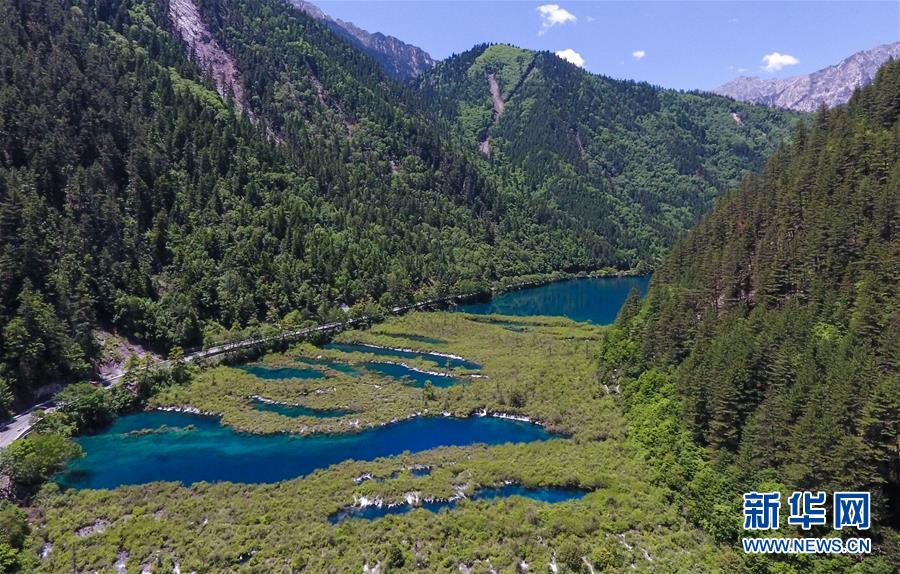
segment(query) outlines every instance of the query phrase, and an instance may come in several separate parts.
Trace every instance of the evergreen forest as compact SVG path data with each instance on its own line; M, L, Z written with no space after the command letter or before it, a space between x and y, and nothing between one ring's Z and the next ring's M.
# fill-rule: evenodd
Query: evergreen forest
M203 1L197 4L204 26L236 63L237 77L224 93L181 42L167 2L144 0L4 0L0 5L0 329L0 397L7 408L27 405L44 384L90 379L104 350L96 334L112 332L164 354L175 346L190 347L260 324L290 324L329 317L341 305L388 304L480 288L500 279L558 271L651 269L671 239L700 215L717 193L754 167L787 135L796 115L743 105L712 95L685 94L592 76L545 54L504 49L532 62L521 96L554 82L576 95L581 81L611 102L574 99L552 114L545 100L528 105L545 110L513 122L513 104L503 122L531 147L547 143L545 151L509 151L509 160L483 156L466 132L471 122L446 110L448 75L465 61L450 60L416 86L393 81L371 60L305 14L277 0ZM578 132L586 151L572 156L570 114L588 108L593 131ZM460 106L475 106L465 94L475 86L460 84ZM529 124L536 116L554 120L539 129ZM481 47L462 59L503 49ZM502 82L516 77L510 67ZM503 63L479 63L486 70ZM702 154L689 165L682 158Z

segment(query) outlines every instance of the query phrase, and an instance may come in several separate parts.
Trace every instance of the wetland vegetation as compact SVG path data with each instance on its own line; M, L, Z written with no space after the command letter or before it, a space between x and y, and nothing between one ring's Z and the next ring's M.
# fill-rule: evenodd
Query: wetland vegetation
M46 485L36 500L44 519L28 536L35 570L53 572L68 565L73 551L81 568L103 570L125 553L130 564L150 563L187 572L272 570L287 566L298 571L356 570L381 563L385 570L457 571L460 566L514 571L524 562L543 570L551 564L577 571L587 562L599 572L606 568L682 569L696 563L715 565L722 559L711 541L669 504L667 491L646 479L651 474L630 438L616 399L596 378L596 349L606 328L557 317L509 318L440 312L413 313L337 337L337 345L315 346L307 342L262 358L257 365L274 370L302 363L325 373L325 378L260 378L239 367L220 366L198 372L189 384L168 386L150 399L149 408L172 407L216 414L220 420L188 413L154 412L123 417L107 430L78 440L87 457L75 461L57 483ZM457 357L441 367L456 376L475 374L464 385L415 387L357 365L381 358L373 349L402 348L416 351L401 359L414 368L435 369L435 353ZM343 409L353 414L326 418L261 411L254 397L324 411ZM334 520L364 500L410 512L373 512L372 520ZM290 462L304 444L317 445L305 463ZM426 428L432 424L467 427L460 443L451 430ZM353 366L354 374L331 368L335 364ZM229 463L205 458L214 450ZM144 454L130 461L128 448ZM55 548L38 560L40 548ZM159 432L134 433L141 428L156 428ZM514 331L504 325L509 319L520 328Z

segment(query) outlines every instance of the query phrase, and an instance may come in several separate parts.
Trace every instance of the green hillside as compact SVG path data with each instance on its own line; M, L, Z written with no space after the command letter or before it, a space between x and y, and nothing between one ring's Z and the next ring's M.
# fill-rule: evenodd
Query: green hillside
M266 322L322 317L341 304L372 300L388 303L457 289L502 276L595 266L569 226L538 223L528 207L508 206L474 154L466 154L403 88L385 78L376 65L313 20L278 2L244 2L227 9L209 1L202 5L209 27L238 58L250 113L241 115L219 96L170 31L165 2L131 0L121 2L19 1L0 1L0 282L0 384L3 407L13 398L27 403L32 388L49 382L86 377L100 350L92 334L97 327L114 329L160 350L202 343L205 334Z
M819 112L812 127L797 131L794 145L780 149L760 174L747 179L677 246L655 274L646 302L627 306L604 347L605 377L622 379L630 407L633 429L659 464L660 479L678 488L697 519L725 541L735 535L734 527L714 516L740 516L734 493L761 489L860 490L873 492L874 537L895 570L899 559L896 530L900 520L900 369L900 237L900 62L883 66L874 83L855 95L847 106ZM835 571L847 571L852 562L837 562ZM708 453L713 467L701 462Z
M536 52L502 45L483 45L443 61L418 79L418 88L428 101L438 101L444 116L456 123L472 149L478 145L504 180L521 189L529 201L552 206L573 218L578 228L599 238L596 248L608 247L617 266L652 266L677 236L694 224L721 191L737 183L742 176L759 168L800 115L788 112L744 104L708 94L678 92L631 81L621 81L588 73L548 52ZM491 83L495 81L502 113L491 95Z
M900 568L900 62L891 62L845 106L809 116L593 75L553 55L502 45L478 46L405 83L388 77L374 60L283 0L0 0L0 427L0 573L53 572L566 573L891 574ZM784 527L772 536L872 536L873 555L763 557L742 551L741 493L752 491L872 491L872 530ZM609 291L523 291L502 315L481 315L484 306L385 317L390 306L597 269L655 273L644 300L634 291L612 326L528 313L619 300L624 285L645 285L644 278L584 279ZM128 364L119 385L88 385L110 353L128 354L136 345L174 359L164 364L147 355ZM342 334L310 328L303 342L260 335L364 315L386 320L358 322ZM183 347L242 339L247 344L211 358L184 361ZM7 419L62 383L54 408Z
M516 95L507 87L508 110L499 125L489 162L456 126L456 119L438 112L445 96L416 90L387 78L374 61L304 14L279 0L201 1L3 0L0 4L0 135L0 407L23 406L43 384L88 378L103 354L97 331L112 331L165 354L174 346L192 346L261 324L293 324L335 316L340 305L389 304L481 287L499 279L538 273L649 266L727 183L757 163L785 133L793 115L743 106L717 97L679 94L590 76L553 58L495 46L470 71L477 76L509 59L498 75L504 87L523 79ZM197 64L205 58L178 38L185 7L196 11L195 34L215 41L234 63L234 82L222 91L220 70L211 75ZM579 95L590 86L608 86L564 105L536 97L542 86ZM660 163L661 146L686 159L702 146L704 163L690 166ZM569 122L572 106L582 106L605 124ZM573 155L570 138L554 128L565 121L586 148ZM631 131L664 134L665 142L628 139ZM468 117L477 111L468 96L459 98ZM458 59L441 66L429 82L444 76ZM731 109L741 112L744 128L731 119ZM613 155L618 175L608 176ZM517 162L499 161L504 152Z

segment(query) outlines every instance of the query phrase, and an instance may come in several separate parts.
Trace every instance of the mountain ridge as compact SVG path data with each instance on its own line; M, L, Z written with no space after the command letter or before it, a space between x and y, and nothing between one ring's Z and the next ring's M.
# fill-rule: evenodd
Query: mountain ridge
M289 4L317 20L321 21L339 35L375 59L386 73L393 77L402 79L417 76L433 66L435 62L427 51L392 36L376 32L370 32L357 26L351 22L331 17L316 5L305 0L284 0Z
M0 60L10 71L0 77L0 246L0 345L6 350L0 361L0 406L27 405L40 382L88 378L103 352L94 335L104 327L158 352L195 345L262 324L291 324L340 316L342 306L393 305L453 292L470 292L504 278L561 271L651 268L655 257L732 180L763 159L787 132L792 115L706 95L678 95L637 84L591 79L612 89L591 92L598 100L576 102L586 110L596 103L611 123L598 132L587 131L539 94L573 88L588 76L553 55L521 52L523 69L497 68L499 97L510 100L496 127L497 144L486 159L439 108L408 82L394 80L375 61L322 22L281 0L123 0L119 4L93 0L2 1ZM664 141L641 141L635 156L615 136L634 123L641 133L668 133ZM479 76L473 87L471 110L493 113L487 79ZM614 188L591 173L626 172ZM707 165L689 160L695 145L712 161ZM536 97L539 113L529 115L519 102ZM525 126L520 149L509 146L517 126ZM541 62L511 94L533 57ZM616 92L631 93L624 106L614 102ZM745 118L741 127L729 115L737 108ZM656 162L657 151L676 161ZM672 220L657 225L656 213ZM512 151L518 164L502 160ZM613 156L600 156L610 143Z
M525 197L546 198L582 225L596 229L627 267L658 257L677 235L690 226L718 192L735 183L750 169L761 166L778 141L790 134L789 125L800 117L789 112L738 102L713 94L672 90L644 83L595 75L563 60L550 52L529 50L506 44L483 44L442 61L415 80L416 90L459 130L472 149L477 149L503 176L520 183Z
M811 125L801 124L791 144L780 147L759 173L745 179L675 245L655 272L645 299L626 304L604 345L602 378L621 382L630 403L634 433L650 452L668 453L659 459L661 473L688 499L695 519L722 540L737 540L741 533L728 519L739 514L734 493L761 490L769 485L778 490L871 491L873 537L890 564L878 571L895 571L900 558L893 543L900 520L900 375L900 235L900 160L900 60L883 65L873 82L855 93L847 104L818 112ZM689 462L696 454L725 472L716 486ZM662 436L657 430L671 425L682 430ZM849 563L832 571L854 572ZM668 412L668 421L660 421L659 412Z
M863 87L872 81L878 69L888 60L900 58L900 41L878 46L868 50L857 52L845 58L840 62L812 73L784 78L767 79L746 76L740 77L715 89L715 93L743 101L809 112L816 111L822 104L832 107L847 102L856 88Z

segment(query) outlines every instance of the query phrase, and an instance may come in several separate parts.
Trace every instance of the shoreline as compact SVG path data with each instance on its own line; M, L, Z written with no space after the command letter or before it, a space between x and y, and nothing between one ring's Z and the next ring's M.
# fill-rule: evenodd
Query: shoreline
M567 438L571 435L563 431L552 428L545 422L527 415L492 410L487 408L475 409L467 414L462 415L448 411L432 412L428 409L417 411L401 418L395 417L387 421L375 422L360 426L358 418L348 421L346 430L341 428L324 432L318 431L315 427L297 432L286 430L271 432L257 432L241 429L222 422L224 414L210 411L202 411L198 408L189 405L185 406L167 405L128 413L121 416L158 412L177 413L212 419L217 419L219 424L230 429L236 433L263 437L267 436L288 435L300 437L329 436L338 436L358 434L366 431L379 429L389 425L400 423L418 418L452 418L460 420L483 418L490 418L531 424L544 429L555 438ZM271 402L259 397L251 397L266 402ZM285 404L272 401L271 404Z
M495 281L490 290L490 297L507 292L529 289L569 280L595 278L614 278L637 277L652 275L652 271L643 274L634 268L626 270L614 270L607 268L602 268L589 271L569 272L557 272L542 274L519 276L522 280L514 283L504 284L502 279ZM515 280L515 276L509 280Z
M359 317L349 317L344 320L320 323L290 331L251 337L238 341L224 341L185 349L186 354L181 360L186 363L194 363L202 367L215 362L229 363L229 356L234 353L248 352L265 352L272 349L272 344L283 344L291 341L309 339L318 335L332 336L348 328L381 322L384 318L363 316ZM604 268L587 271L571 272L555 272L544 274L528 275L495 280L489 288L474 292L453 294L386 308L387 315L402 315L410 311L438 309L439 310L466 303L486 301L502 293L534 288L566 280L596 277L624 277L641 276L636 269L620 270ZM34 404L5 421L0 422L0 449L25 436L31 431L30 416L31 412L53 402L53 396L43 402ZM124 380L128 372L123 372L114 376L96 381L105 388L112 387ZM146 368L163 368L171 365L172 359L166 358Z

